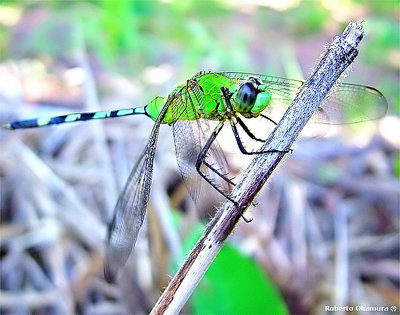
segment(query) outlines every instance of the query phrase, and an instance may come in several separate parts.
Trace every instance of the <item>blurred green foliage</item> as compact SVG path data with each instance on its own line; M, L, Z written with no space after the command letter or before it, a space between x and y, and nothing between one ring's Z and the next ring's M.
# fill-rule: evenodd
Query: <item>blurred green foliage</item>
M305 1L302 5L301 9L290 9L286 18L288 19L287 23L291 26L296 34L303 35L307 34L308 35L316 32L320 32L329 18L329 11L321 6L315 5L315 2L311 1Z
M262 43L266 42L260 36L271 30L282 32L282 36L293 39L323 32L327 25L332 22L333 11L315 1L302 1L299 6L280 12L267 7L257 6L247 1L238 2L236 6L227 1L198 1L177 0L169 3L161 1L99 0L64 1L60 0L44 1L35 0L31 1L16 0L2 2L1 6L8 6L20 9L34 23L28 30L30 36L23 37L24 43L13 43L3 58L50 55L54 58L74 49L74 31L82 26L87 46L92 54L108 65L123 70L137 71L148 65L155 65L167 61L176 66L183 67L188 73L197 72L205 60L218 67L233 70L249 67L252 62L249 51L259 36ZM385 63L385 55L393 48L399 49L399 28L395 19L387 19L399 5L394 1L368 1L362 3L364 11L376 10L376 14L367 20L371 35L376 37L376 44L367 49L368 62L379 64ZM7 47L11 33L15 36L15 29L1 27L0 47ZM251 34L252 28L243 28L243 21L259 26L259 33ZM360 1L346 1L347 6L361 5ZM40 9L43 15L32 14ZM251 13L252 19L248 20L247 13ZM20 25L17 33L24 31Z
M379 63L384 62L381 57L388 57L388 53L390 53L392 49L398 49L400 46L400 32L399 23L393 20L387 20L383 19L373 18L368 21L368 25L366 26L367 32L370 30L379 30L379 32L371 32L371 36L374 36L373 40L374 40L375 45L373 45L366 50L365 56L368 63Z
M333 2L325 1L301 1L297 4L278 10L249 1L215 1L177 0L173 1L91 0L70 1L54 0L45 1L37 0L3 0L0 4L0 59L37 58L71 62L79 49L79 39L83 37L92 61L97 65L127 76L138 75L151 66L170 65L182 80L201 70L223 70L253 72L300 78L298 68L306 74L328 39L341 32L350 19L365 20L367 35L364 41L362 53L358 59L374 72L374 76L368 75L366 82L358 82L356 73L352 75L355 82L378 86L387 97L391 106L399 107L398 90L400 55L400 37L397 17L400 10L399 1L365 1L353 0ZM2 8L13 9L21 14L19 21L13 25L2 22ZM337 18L345 14L349 16L342 21ZM309 64L299 66L305 59ZM335 2L337 7L329 8ZM366 76L360 74L360 81ZM287 3L283 1L273 5Z

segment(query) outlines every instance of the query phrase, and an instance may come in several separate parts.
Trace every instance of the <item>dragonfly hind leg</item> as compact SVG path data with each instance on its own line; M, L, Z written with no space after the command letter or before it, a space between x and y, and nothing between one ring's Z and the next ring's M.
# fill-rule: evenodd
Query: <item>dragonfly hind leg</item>
M207 167L217 175L229 184L233 186L237 185L232 181L232 180L227 177L228 174L224 173L222 173L220 169L215 168L212 164L208 163L205 159L206 157L206 154L201 162L201 163ZM199 166L201 169L201 164ZM200 171L197 169L196 167L197 171ZM210 180L212 181L211 178Z
M196 169L199 174L214 188L228 200L234 204L238 212L246 223L253 221L248 219L244 216L243 211L240 207L237 202L230 197L230 194L225 191L222 186L217 184L215 181L202 171L202 166L206 167L225 181L229 184L234 185L236 184L219 170L214 167L209 163L206 160L207 153L211 146L214 141L224 125L221 121L213 131L211 135L202 149L198 156L196 164Z

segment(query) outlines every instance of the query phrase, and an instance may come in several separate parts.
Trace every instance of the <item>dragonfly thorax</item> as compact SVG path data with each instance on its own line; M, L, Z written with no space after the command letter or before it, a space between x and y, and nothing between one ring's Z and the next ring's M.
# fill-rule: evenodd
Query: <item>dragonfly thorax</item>
M234 111L242 115L247 118L257 117L269 104L272 96L270 92L265 85L256 85L256 83L251 81L247 81L239 86L233 94L231 99L232 106Z

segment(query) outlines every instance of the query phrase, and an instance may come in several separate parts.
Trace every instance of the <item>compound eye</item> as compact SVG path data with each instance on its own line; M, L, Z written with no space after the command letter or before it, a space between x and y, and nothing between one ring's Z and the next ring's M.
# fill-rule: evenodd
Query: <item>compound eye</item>
M252 83L247 82L240 86L240 87L238 91L237 96L236 102L237 110L242 113L250 111L254 105L256 98L257 94L257 90L256 89Z

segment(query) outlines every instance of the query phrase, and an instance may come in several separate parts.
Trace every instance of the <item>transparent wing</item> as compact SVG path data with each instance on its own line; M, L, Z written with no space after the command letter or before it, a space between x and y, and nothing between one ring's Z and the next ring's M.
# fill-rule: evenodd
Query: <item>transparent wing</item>
M192 198L196 203L200 193L201 185L201 179L196 173L196 163L199 152L200 153L203 143L203 132L200 123L198 119L192 120L190 116L196 113L196 107L201 105L203 98L203 93L196 82L192 81L188 81L186 87L182 88L175 98L171 105L171 113L174 121L173 126L173 134L177 161L180 172L188 188Z
M199 112L201 112L203 104L203 91L195 79L193 80L188 80L187 84L176 96L171 105L171 111L174 122L173 125L173 131L177 160L179 169L191 196L195 203L196 203L201 192L203 181L196 169L196 162L201 151L213 129L212 122L200 118ZM225 174L229 171L228 163L222 150L215 140L209 151L207 157L211 163L216 164L216 168ZM210 170L205 170L211 178L215 177ZM218 177L214 179L224 185L223 181ZM197 119L193 119L194 112Z
M104 274L107 281L113 281L115 278L119 269L124 266L136 242L138 234L143 222L150 192L152 178L154 157L159 133L160 123L165 114L169 104L168 100L159 115L152 130L150 137L145 149L130 175L124 189L121 194L116 205L113 218L108 228L108 234L106 242L106 252Z
M343 83L335 87L332 93L328 95L327 99L323 104L319 111L323 113L322 117L327 117L327 120L317 119L317 121L321 123L338 124L347 124L367 121L381 118L386 114L388 106L386 98L382 94L381 92L374 88L361 85L347 83Z
M335 86L314 116L313 121L318 123L337 124L347 124L379 119L385 115L388 106L386 98L377 89L370 87L361 85L346 83L342 83L337 86ZM304 83L303 81L270 76L247 73L223 72L222 74L234 80L245 80L251 77L255 77L259 79L268 86L272 94L271 105L267 106L266 113L272 114L279 113L275 116L281 118L280 113L284 112L296 95L298 91Z

